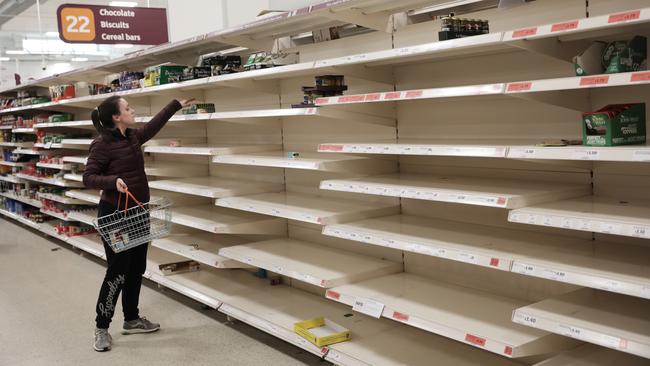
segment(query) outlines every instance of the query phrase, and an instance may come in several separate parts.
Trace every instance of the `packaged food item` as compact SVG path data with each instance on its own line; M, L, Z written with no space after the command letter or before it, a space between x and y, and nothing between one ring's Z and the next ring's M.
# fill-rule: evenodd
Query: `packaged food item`
M210 77L212 74L212 68L209 66L198 66L196 67L188 67L184 69L181 77L181 81L185 81L203 78Z
M315 107L314 100L321 97L328 97L342 95L344 91L348 89L347 85L345 85L344 75L324 75L315 77L315 87L302 86L303 96L303 101L299 104L292 104L292 108L298 108Z
M488 20L478 19L457 18L453 12L448 15L441 18L441 31L438 33L439 41L473 36L489 33L489 24Z
M605 73L609 74L613 73L632 72L647 69L647 39L643 36L636 36L628 41L617 41L609 43L604 50L602 57L603 64L605 68Z
M182 114L187 114L208 113L215 113L216 109L214 103L195 103L190 106L182 109Z
M342 326L324 317L318 317L311 319L305 320L294 324L294 332L318 347L322 347L337 343L348 341L351 339L351 334L349 330Z
M145 68L144 82L144 86L147 87L172 83L180 82L182 77L183 71L187 66L175 65L170 65L165 64L148 67L146 70Z
M236 55L231 55L227 56L221 55L210 55L208 56L202 56L200 63L202 67L203 66L211 68L211 75L218 75L234 73L242 71L242 64L241 57Z
M645 111L645 103L638 103L636 104L624 104L608 105L594 112L585 112L582 117L583 121L582 125L583 133L583 144L587 146L611 146L635 144L642 144L646 142Z
M76 94L75 86L72 84L66 84L62 85L50 86L49 89L51 100L56 102L61 100L75 98ZM32 104L38 104L33 101L32 100Z

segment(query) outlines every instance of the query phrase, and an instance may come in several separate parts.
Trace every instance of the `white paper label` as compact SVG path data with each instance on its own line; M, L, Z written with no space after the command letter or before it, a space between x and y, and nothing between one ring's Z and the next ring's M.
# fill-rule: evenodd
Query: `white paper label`
M650 161L650 150L638 150L633 153L633 161Z
M353 309L355 311L371 316L375 318L380 318L383 311L385 305L374 300L361 297L356 297L354 302Z
M531 315L523 313L518 312L516 313L515 314L515 320L519 323L523 323L530 326L535 327L537 323L537 318Z
M530 148L516 148L510 150L510 157L515 158L532 158L534 157L536 153L536 149Z
M643 286L641 290L641 296L645 298L650 299L650 286Z
M621 339L617 337L611 336L604 334L602 334L598 336L598 340L601 345L612 348L617 349L621 346Z
M519 273L519 274L532 275L535 271L535 267L532 265L519 262L514 262L512 268L512 272Z
M567 336L574 338L581 338L583 337L583 333L584 331L580 328L568 325L560 324L559 324L557 328L558 333L562 335Z
M575 150L573 154L573 158L579 160L599 160L600 158L600 152L597 150Z
M600 289L608 291L613 291L621 287L621 286L620 282L613 280L602 278L596 278L594 281L595 286Z
M542 272L542 276L545 278L552 280L561 281L565 281L567 280L567 276L566 272L559 270L558 270L547 269Z
M457 256L457 260L461 261L462 262L473 264L478 264L478 258L476 255L468 253L459 253Z
M650 236L650 229L644 226L634 226L633 229L633 235L638 237L642 237L644 238Z

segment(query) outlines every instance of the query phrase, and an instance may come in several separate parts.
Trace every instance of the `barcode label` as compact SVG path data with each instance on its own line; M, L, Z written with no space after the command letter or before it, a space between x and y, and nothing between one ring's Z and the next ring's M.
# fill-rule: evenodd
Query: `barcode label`
M513 272L521 274L530 275L534 273L535 271L535 266L528 264L519 262L515 262L513 263L512 272Z

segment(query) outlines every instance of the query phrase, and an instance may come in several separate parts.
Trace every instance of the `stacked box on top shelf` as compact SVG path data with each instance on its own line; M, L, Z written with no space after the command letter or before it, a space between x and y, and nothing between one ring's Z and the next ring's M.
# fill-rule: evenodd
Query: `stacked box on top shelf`
M609 105L600 109L595 112L589 112L583 113L583 144L589 146L611 146L637 144L643 144L646 140L645 102L636 104L623 104Z
M315 106L314 102L316 98L336 96L342 95L344 91L348 89L347 85L345 85L344 75L323 75L321 76L316 76L315 81L316 85L312 87L303 86L302 90L304 94L303 101L299 104L292 104L292 108L306 108Z

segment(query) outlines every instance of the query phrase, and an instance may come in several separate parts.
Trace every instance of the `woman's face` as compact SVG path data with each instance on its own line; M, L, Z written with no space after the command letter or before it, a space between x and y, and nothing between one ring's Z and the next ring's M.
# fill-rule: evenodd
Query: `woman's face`
M113 117L116 124L121 124L126 127L129 127L135 124L135 111L128 103L123 97L119 101L119 108L120 114Z

